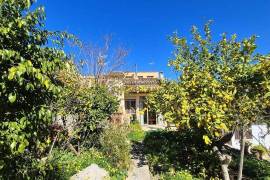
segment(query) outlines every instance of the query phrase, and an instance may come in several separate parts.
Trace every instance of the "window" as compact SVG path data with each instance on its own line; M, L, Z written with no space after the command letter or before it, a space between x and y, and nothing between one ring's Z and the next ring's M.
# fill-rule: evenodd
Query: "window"
M147 76L147 78L153 78L153 76Z
M140 110L142 110L146 107L145 102L146 104L146 97L144 96L140 96L139 99L139 106Z
M126 99L125 102L125 107L126 113L130 115L130 121L135 121L136 119L136 100L134 99Z
M134 99L126 99L125 102L125 109L127 112L128 113L132 113L132 114L136 112L136 100Z
M143 76L138 76L139 79L143 79Z
M140 111L143 111L143 123L146 124L148 123L148 113L147 115L148 111L146 108L146 97L144 96L140 96L139 99L139 107Z

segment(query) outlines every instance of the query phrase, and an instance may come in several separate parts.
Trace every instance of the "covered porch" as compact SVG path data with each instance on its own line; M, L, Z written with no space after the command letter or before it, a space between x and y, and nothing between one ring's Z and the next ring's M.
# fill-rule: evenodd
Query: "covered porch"
M124 100L125 107L125 111L126 117L127 117L129 122L137 121L142 125L156 125L163 126L162 116L154 111L155 110L151 110L151 108L147 108L145 103L146 101L146 94L127 94L129 95L125 95Z

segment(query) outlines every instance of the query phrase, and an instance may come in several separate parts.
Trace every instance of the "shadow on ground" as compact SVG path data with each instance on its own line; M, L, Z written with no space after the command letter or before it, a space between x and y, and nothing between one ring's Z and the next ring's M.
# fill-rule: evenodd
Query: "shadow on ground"
M132 159L136 159L140 161L137 163L139 167L142 167L143 165L147 165L147 161L146 158L143 153L144 146L142 142L134 142L132 146L132 152L131 150L132 158Z

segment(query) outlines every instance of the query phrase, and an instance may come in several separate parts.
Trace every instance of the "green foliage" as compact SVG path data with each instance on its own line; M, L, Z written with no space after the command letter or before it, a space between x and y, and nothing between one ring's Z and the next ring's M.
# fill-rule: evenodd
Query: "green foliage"
M99 134L103 129L108 122L111 115L116 112L119 104L118 99L109 92L107 87L103 86L94 86L84 90L78 97L79 104L76 111L79 115L79 118L76 130L78 131L79 137L79 141L81 141L82 145L89 148L92 144L92 140L91 136L95 133Z
M63 63L67 58L61 47L56 44L54 48L48 47L48 42L63 44L64 38L70 36L65 33L55 32L51 32L45 29L44 24L45 15L42 7L37 8L32 11L29 9L32 4L31 0L0 0L0 97L0 115L1 119L0 126L0 174L7 178L15 177L19 179L26 178L31 173L34 177L33 170L27 168L44 157L51 142L50 133L50 126L52 119L52 111L51 104L58 96L61 89L56 80L55 76L58 71L63 67Z
M178 171L174 173L166 173L161 175L160 179L163 180L194 180L198 178L194 178L188 171Z
M128 127L124 125L111 124L106 128L105 128L101 135L100 139L101 147L101 151L112 160L113 165L122 169L128 169L130 162L130 155L131 146L129 141L128 140Z
M262 84L263 78L266 78L265 74L258 74L258 68L267 67L262 62L263 57L254 54L256 47L255 41L257 37L253 36L238 42L235 34L228 38L224 33L220 41L213 43L208 22L204 28L204 35L200 34L196 27L192 27L192 34L193 38L190 44L185 37L180 37L176 34L170 39L175 46L175 56L170 60L169 65L180 74L177 81L173 82L165 82L158 92L149 97L149 104L157 108L155 109L164 115L165 119L176 124L180 128L188 128L197 129L206 144L210 144L220 139L224 133L233 129L238 125L247 126L251 123L259 119L263 109L265 89Z
M138 92L143 93L147 93L156 91L158 89L158 85L153 85L153 84L151 85L143 85L129 86L125 86L125 92L130 93Z
M190 129L197 133L199 139L211 147L215 146L221 154L219 160L221 160L223 151L221 151L224 144L230 140L232 132L236 129L247 129L252 123L260 121L269 107L269 91L270 87L269 82L269 57L263 56L255 53L256 47L256 36L252 36L248 38L238 41L236 35L228 36L224 33L219 41L214 42L211 35L210 22L204 26L204 34L201 34L196 27L192 27L192 41L190 42L184 37L180 37L176 34L170 39L175 46L174 57L168 62L179 75L178 79L175 81L164 82L159 90L148 97L148 104L156 109L157 112L160 112L169 123L173 123L177 126L179 130Z
M50 173L49 173L52 169L52 167L50 163L48 163L46 158L38 159L34 156L32 154L34 153L24 153L23 156L16 156L16 159L14 158L12 163L5 163L2 170L1 171L0 175L0 179L13 179L17 180L22 179L45 179L50 176ZM11 169L15 167L17 168L15 169Z
M91 136L92 137L96 132L96 136L103 129L112 114L117 111L119 105L119 101L107 87L102 85L93 83L93 80L89 79L83 79L79 73L75 65L69 63L67 68L63 70L58 74L58 78L64 85L64 87L61 96L56 104L57 113L63 117L70 115L79 117L74 121L73 129L74 129L73 135L75 140L80 142L80 144L86 147L91 147L93 144Z
M268 149L262 145L257 145L252 147L252 151L256 151L264 155L268 153L269 153Z
M132 122L129 126L129 131L128 136L129 140L135 142L139 142L143 141L144 137L145 137L145 133L142 128L140 124L137 122L133 123Z
M269 179L270 177L270 164L268 161L264 160L258 160L254 157L245 157L244 159L244 163L243 174L249 178L256 180L259 179L257 180ZM239 155L234 155L235 157L234 161L231 163L230 168L233 170L237 171L238 169Z
M267 108L269 108L270 102L270 70L269 72L270 66L270 60L269 62L270 57L269 54L268 56L260 57L259 62L255 67L253 81L260 83L260 88L261 86L260 92L263 96L264 94L263 100L261 103ZM259 120L258 123L261 123L269 125L269 118L265 117ZM268 114L268 112L266 109L266 114ZM255 84L256 86L256 83Z
M100 152L95 149L89 149L91 150L84 151L78 156L77 156L70 152L61 150L55 150L53 154L53 158L49 160L53 167L50 171L47 176L53 179L68 179L73 175L94 163L103 168L107 170L112 178L113 179L124 179L126 175L126 172L117 168L110 163L110 158L106 157Z
M218 161L216 157L208 147L199 138L197 133L190 130L184 130L180 132L176 131L167 131L163 130L159 131L148 132L143 142L144 144L144 152L146 155L149 163L150 169L154 174L159 174L184 170L188 170L193 174L198 177L206 178L207 179L211 177L218 177L220 172L219 167Z
M92 130L100 126L106 120L112 115L112 113L116 112L118 107L119 103L116 97L111 94L105 86L94 86L84 92L84 94L81 94L81 97L79 97L79 101L84 102L82 107L79 107L85 112L84 116L85 120L84 128L88 127L87 128L87 129Z

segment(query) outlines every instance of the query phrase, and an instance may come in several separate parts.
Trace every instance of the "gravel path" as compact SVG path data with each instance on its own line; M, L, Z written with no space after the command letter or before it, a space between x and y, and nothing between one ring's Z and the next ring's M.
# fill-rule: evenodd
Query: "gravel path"
M145 157L142 151L143 145L142 143L134 143L132 147L132 152L131 150L132 158L132 164L130 170L128 174L128 176L127 180L151 180L151 174L149 170L149 166L148 165Z

